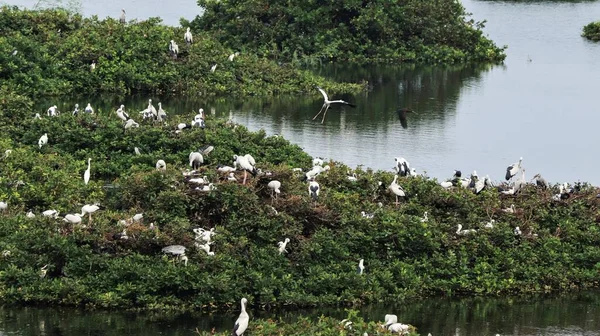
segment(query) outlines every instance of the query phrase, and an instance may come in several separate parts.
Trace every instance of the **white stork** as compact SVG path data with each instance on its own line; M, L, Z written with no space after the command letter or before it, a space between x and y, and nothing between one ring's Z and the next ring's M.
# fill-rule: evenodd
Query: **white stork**
M323 114L322 122L323 124L326 114L326 113L329 108L331 104L342 104L347 105L351 107L356 107L356 105L350 103L343 100L329 100L327 93L322 89L322 88L318 87L317 88L322 95L324 99L324 103L319 112L314 116L312 120L315 120L322 112Z

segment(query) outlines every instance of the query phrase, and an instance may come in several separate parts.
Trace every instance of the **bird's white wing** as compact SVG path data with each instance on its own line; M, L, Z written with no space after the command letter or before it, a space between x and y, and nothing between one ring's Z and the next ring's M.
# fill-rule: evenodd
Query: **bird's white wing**
M323 96L325 101L328 101L329 100L328 97L327 93L322 89L322 88L318 87L317 88L319 91Z

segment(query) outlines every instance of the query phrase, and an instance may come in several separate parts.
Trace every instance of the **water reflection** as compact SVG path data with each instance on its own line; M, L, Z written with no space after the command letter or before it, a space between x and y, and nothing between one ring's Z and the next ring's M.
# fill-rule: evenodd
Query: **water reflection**
M381 306L362 307L360 314L367 320L381 321L385 314L393 313L398 315L399 320L417 326L421 334L464 336L509 335L518 336L549 335L576 336L593 336L600 335L600 292L584 292L575 294L552 297L522 298L472 298L459 300L431 299L408 303L393 309ZM95 335L122 336L163 335L168 336L191 335L196 328L203 331L216 330L229 330L237 315L236 313L207 315L196 314L164 314L148 313L140 314L99 311L94 312L65 309L35 308L0 308L0 334L24 336L42 335L53 336L59 335L66 336ZM299 316L317 318L322 315L343 319L348 315L342 308L280 312L268 312L254 313L253 317L265 317L287 321L293 321Z

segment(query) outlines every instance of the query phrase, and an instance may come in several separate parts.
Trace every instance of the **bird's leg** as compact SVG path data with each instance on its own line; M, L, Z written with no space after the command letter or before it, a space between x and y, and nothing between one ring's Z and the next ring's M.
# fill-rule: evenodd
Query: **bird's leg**
M248 171L244 170L244 175L243 184L247 183L246 182L247 176L247 172Z
M327 104L323 104L323 105L320 110L319 113L318 113L314 116L312 120L314 120L322 113L323 109L326 105Z
M398 205L399 204L398 197L396 194L396 200L395 204Z
M89 221L88 222L90 223L88 223L90 226L91 228L92 220L91 213L88 213L89 217Z
M329 104L325 109L323 116L322 121L321 123L323 124L326 114L327 110L328 112Z

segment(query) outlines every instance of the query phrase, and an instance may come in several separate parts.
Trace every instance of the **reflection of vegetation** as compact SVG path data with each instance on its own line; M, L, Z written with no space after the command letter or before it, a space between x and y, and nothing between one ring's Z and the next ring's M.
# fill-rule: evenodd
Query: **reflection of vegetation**
M595 41L600 41L600 21L596 22L592 22L584 26L582 36L585 37L590 40Z
M196 43L187 47L182 40L184 29L161 25L161 20L157 18L124 25L113 19L99 20L95 17L86 19L61 9L53 9L34 11L2 6L0 13L0 75L6 84L22 93L55 95L69 93L88 93L111 92L119 93L148 92L167 94L221 95L228 94L243 95L265 95L277 93L306 92L318 84L330 87L332 91L358 91L359 85L342 85L329 82L310 73L243 53L233 63L226 60L231 51L205 34L197 34ZM177 59L170 58L166 46L172 38L180 43L180 52ZM213 64L219 64L214 74L209 70ZM91 70L92 61L97 64L95 69Z
M484 23L470 19L460 1L424 1L418 0L396 1L381 0L373 1L350 1L341 5L337 2L252 0L244 1L229 1L199 0L198 4L205 9L204 14L196 18L194 25L213 34L229 47L247 49L259 54L288 61L302 60L308 63L319 61L345 61L364 63L412 63L445 64L472 62L499 62L505 59L504 49L497 46L483 34Z
M410 198L397 207L384 189L393 179L392 173L357 170L358 182L348 181L349 167L331 161L331 169L317 178L322 189L318 203L310 200L305 182L290 167L310 168L310 157L281 137L265 137L264 132L250 133L243 126L228 127L224 121L208 118L206 129L191 129L175 134L173 124L190 119L190 115L172 117L171 126L142 123L142 127L125 131L115 115L84 114L74 117L66 112L55 118L33 119L29 99L2 89L0 93L0 153L12 148L12 153L0 160L0 199L10 204L0 220L0 252L11 251L0 256L0 296L3 302L117 308L197 310L227 309L245 295L255 308L289 307L400 301L409 298L437 295L491 295L565 290L597 286L600 261L600 229L596 223L596 191L584 188L567 200L552 201L553 191L527 186L519 197L505 197L491 189L477 195L466 189L444 190L436 181L420 177L399 179ZM218 163L231 164L233 154L252 153L261 169L272 172L272 176L260 175L245 185L220 180L215 168ZM203 193L187 182L180 170L188 168L188 153L207 143L215 147L200 171L216 184L217 190ZM43 210L56 209L62 214L78 212L82 204L99 202L106 207L94 215L93 225L85 219L82 226L39 216ZM194 247L193 227L216 228L213 258ZM161 254L161 248L174 243L188 246L189 265L185 266ZM265 186L274 177L282 182L283 190L278 199L272 200ZM86 186L81 179L88 157L92 157L92 180ZM144 213L144 222L126 225L119 222L137 213ZM457 224L480 231L468 237L455 234ZM277 254L277 242L287 237L291 239L287 254ZM367 272L361 276L354 271L359 259L365 259ZM167 172L158 172L153 165L159 158L167 161ZM511 216L499 210L513 203L519 211ZM47 132L49 145L39 148L36 139ZM494 229L482 229L482 221L496 218ZM375 212L372 220L364 218L360 211ZM41 279L39 269L48 264L47 275ZM38 215L32 219L24 216L28 208ZM116 235L126 228L129 240ZM429 222L420 221L425 210L429 213ZM514 227L519 225L524 235L514 235ZM141 155L134 155L133 146L141 148Z

